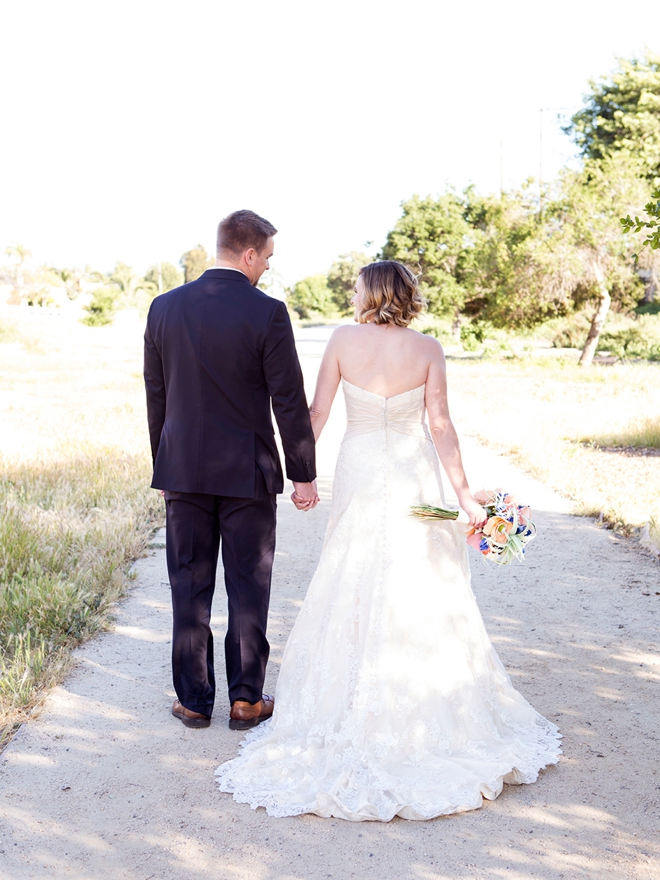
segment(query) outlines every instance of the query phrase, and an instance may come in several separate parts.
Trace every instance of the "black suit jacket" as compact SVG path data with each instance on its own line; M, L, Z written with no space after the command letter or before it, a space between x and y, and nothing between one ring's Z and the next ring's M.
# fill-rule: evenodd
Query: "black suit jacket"
M150 439L154 463L153 487L172 491L254 498L257 466L262 472L270 493L283 491L283 478L271 417L271 400L282 440L288 478L305 483L316 478L314 441L291 324L285 305L252 286L245 275L234 270L214 269L206 271L199 279L156 298L150 307L145 335L144 371Z

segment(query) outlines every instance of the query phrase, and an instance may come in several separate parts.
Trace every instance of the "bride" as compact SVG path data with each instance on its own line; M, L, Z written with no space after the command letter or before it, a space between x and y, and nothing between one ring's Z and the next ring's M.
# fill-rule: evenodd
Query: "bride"
M438 457L471 524L481 525L487 516L470 492L462 464L457 436L448 412L444 354L438 342L407 327L423 306L415 277L400 262L384 261L365 266L358 279L353 300L357 324L336 329L323 358L311 411L315 437L320 436L340 381L345 395L348 423L337 461L331 512L321 559L284 652L272 719L248 734L239 755L216 770L221 791L233 793L234 799L279 817L309 813L352 820L426 819L481 807L483 797L495 799L505 783L532 783L542 768L559 760L558 728L537 713L513 687L487 635L471 586L464 529L452 522L423 522L408 515L412 504L444 504Z

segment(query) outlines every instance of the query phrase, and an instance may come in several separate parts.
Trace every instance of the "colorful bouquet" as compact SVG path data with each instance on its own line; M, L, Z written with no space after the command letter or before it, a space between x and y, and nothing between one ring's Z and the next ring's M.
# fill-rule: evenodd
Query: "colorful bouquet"
M519 504L513 496L502 489L477 492L474 497L486 510L488 518L485 524L479 528L470 527L467 532L467 543L479 551L487 558L499 564L509 564L515 559L523 560L526 545L536 536L536 528L531 519L531 508L525 504ZM418 518L429 519L453 520L459 522L470 522L463 511L451 510L424 505L411 507L411 514Z

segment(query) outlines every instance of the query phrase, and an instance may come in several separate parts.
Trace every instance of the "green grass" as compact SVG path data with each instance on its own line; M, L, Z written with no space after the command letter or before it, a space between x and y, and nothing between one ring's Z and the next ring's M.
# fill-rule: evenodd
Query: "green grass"
M162 520L161 500L149 487L149 462L116 449L70 449L67 457L55 462L6 465L0 469L0 745L39 699L44 690L61 679L69 664L71 649L107 625L112 603L127 590L130 564L143 553L152 528Z

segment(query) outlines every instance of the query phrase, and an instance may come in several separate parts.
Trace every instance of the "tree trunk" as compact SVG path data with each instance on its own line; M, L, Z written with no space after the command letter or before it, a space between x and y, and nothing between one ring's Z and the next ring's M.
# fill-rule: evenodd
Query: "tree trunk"
M580 365L586 368L591 365L596 349L600 335L604 325L610 306L611 298L606 286L604 275L600 266L595 264L594 271L600 296L598 306L594 315L584 348L579 361Z
M640 303L641 304L652 304L655 300L655 295L660 285L659 284L658 275L654 266L649 271L647 279L639 273L642 278L647 281L644 296Z
M651 277L649 286L647 290L648 302L652 303L655 302L656 294L660 286L657 271L655 267L651 268Z
M453 336L458 340L460 339L460 335L462 322L462 316L460 310L457 309L453 320L452 325L451 331Z

